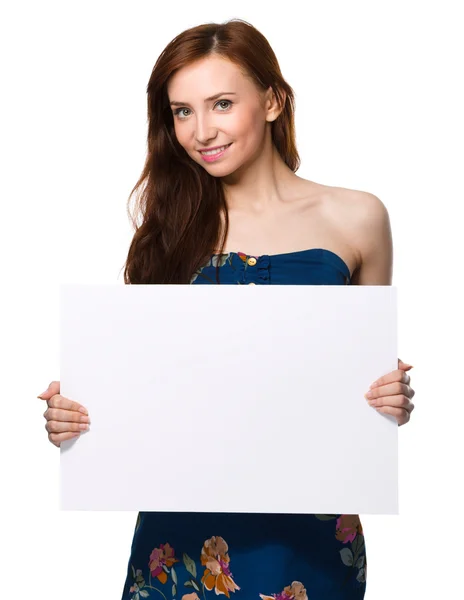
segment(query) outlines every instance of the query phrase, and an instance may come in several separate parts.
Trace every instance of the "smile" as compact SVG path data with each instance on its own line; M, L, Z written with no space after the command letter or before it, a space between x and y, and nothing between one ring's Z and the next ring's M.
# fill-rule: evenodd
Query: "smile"
M214 160L222 156L231 145L232 144L228 144L214 150L206 151L200 151L200 153L203 159L209 161Z

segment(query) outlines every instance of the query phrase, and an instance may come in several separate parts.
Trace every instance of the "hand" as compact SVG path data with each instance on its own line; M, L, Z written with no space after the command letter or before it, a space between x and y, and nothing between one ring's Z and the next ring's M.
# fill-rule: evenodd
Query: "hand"
M48 437L50 442L59 448L62 441L78 437L81 433L89 428L90 420L88 416L88 411L78 403L71 400L60 395L60 381L52 381L46 391L39 395L38 398L47 401L48 408L43 415L46 419L45 429L49 432Z
M392 415L396 418L399 426L409 422L411 413L414 409L414 405L411 401L416 392L409 386L410 380L410 376L405 372L413 368L413 367L398 359L398 370L395 370L380 378L370 386L370 391L364 395L370 405L380 412Z

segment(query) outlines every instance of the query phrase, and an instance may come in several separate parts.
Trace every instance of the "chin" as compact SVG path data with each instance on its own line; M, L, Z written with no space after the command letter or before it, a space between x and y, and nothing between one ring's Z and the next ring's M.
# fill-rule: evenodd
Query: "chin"
M232 167L224 164L205 163L205 162L201 161L200 165L213 177L224 177L230 175L236 171L236 167L230 168Z

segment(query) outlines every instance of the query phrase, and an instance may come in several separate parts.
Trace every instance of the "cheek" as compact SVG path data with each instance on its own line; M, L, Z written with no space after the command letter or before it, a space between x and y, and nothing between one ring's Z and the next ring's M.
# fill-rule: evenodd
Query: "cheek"
M253 148L261 143L265 132L265 123L262 114L257 111L252 112L248 111L242 116L238 117L235 130L237 137L242 143L245 148Z
M176 123L174 127L174 132L177 139L178 143L186 149L187 144L188 146L188 141L189 137L188 134L187 129L184 125L184 127L180 126Z
M234 121L231 127L232 130L237 137L244 137L253 136L257 127L257 120L258 116L253 113L247 111L242 114L234 115Z

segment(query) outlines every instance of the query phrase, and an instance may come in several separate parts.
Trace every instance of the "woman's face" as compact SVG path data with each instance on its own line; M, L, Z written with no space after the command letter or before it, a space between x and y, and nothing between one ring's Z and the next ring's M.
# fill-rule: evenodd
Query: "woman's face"
M176 136L180 144L194 161L199 164L215 177L223 177L232 173L245 164L251 163L261 152L265 139L267 121L272 121L277 117L272 110L272 89L262 94L251 80L243 75L238 66L226 59L212 55L183 68L174 74L168 83L167 90L173 116ZM225 146L216 155L205 155L200 151Z

